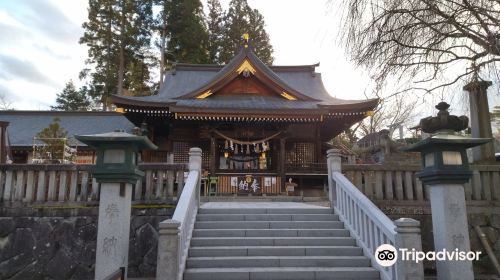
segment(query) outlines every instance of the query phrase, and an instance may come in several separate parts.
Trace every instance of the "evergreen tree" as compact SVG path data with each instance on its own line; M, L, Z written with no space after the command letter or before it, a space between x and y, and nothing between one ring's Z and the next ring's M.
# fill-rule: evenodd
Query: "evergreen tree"
M50 163L62 163L64 159L64 154L67 137L68 132L60 125L60 119L55 117L50 125L37 133L37 138L48 145L39 149L40 156L45 159L50 160Z
M126 74L126 79L128 82L128 91L127 95L137 96L141 96L148 95L152 89L146 82L144 79L145 76L149 76L149 69L147 64L140 60L133 62L132 61L128 67L128 71Z
M251 44L257 56L265 63L269 65L273 63L273 56L272 58L273 49L270 44L269 37L265 29L265 25L263 17L256 9L251 9L246 0L231 0L228 12L225 18L225 22L224 26L225 34L222 44L221 52L219 56L219 61L227 64L241 45L241 39L243 34L248 33L250 37Z
M88 97L87 97L85 89L81 90L76 90L75 85L74 87L73 81L70 80L66 85L62 92L58 94L56 100L56 105L51 107L52 110L73 111L85 111L91 108L91 103Z
M104 105L107 105L107 99L111 94L122 93L124 88L128 87L130 82L126 78L126 73L130 71L129 66L133 64L147 63L143 54L148 51L151 37L152 13L152 1L118 0L89 0L88 21L83 24L84 34L80 39L80 44L85 44L89 47L87 63L94 66L94 70L85 69L80 73L80 78L90 78L90 87L100 91L100 98ZM149 71L148 75L143 77L145 82L149 81Z
M169 41L167 50L174 56L176 61L190 63L197 63L201 64L209 62L207 49L208 43L208 34L204 22L203 6L199 0L165 0L166 2L164 6L167 10L167 20L168 24L166 28Z
M159 12L154 21L153 30L158 33L159 39L156 43L160 53L159 66L160 73L159 87L163 84L164 79L164 75L168 64L167 55L167 50L168 38L167 38L168 12L170 0L154 0L154 4L160 8Z
M208 11L209 11L207 19L208 37L208 49L209 59L211 63L220 63L219 56L222 49L222 43L224 39L224 18L225 16L220 3L219 0L208 0Z

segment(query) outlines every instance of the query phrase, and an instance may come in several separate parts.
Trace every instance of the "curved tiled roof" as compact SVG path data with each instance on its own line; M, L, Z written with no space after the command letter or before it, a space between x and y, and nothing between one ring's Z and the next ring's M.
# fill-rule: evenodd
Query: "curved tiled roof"
M96 134L100 133L111 132L117 130L123 130L127 132L132 132L134 125L124 115L113 112L71 112L49 111L0 111L0 121L4 121L9 122L8 131L11 146L33 146L33 137L52 122L54 118L59 118L61 127L68 132L68 138L77 135ZM78 145L84 145L84 144L78 141Z
M319 65L283 66L267 66L258 59L251 48L241 48L239 53L225 66L209 65L179 64L165 75L164 84L157 95L140 97L134 97L112 96L114 103L120 105L126 104L135 106L154 107L169 107L175 111L181 108L192 108L193 110L210 109L266 109L270 110L283 109L317 109L321 107L335 107L347 109L352 106L363 110L372 109L378 103L378 99L366 100L345 100L332 97L326 90L322 81L321 74L315 72L315 67ZM268 85L272 84L273 88L283 90L297 98L297 100L288 100L282 97L242 96L220 97L215 93L206 98L196 100L197 96L209 90L225 85L238 75L235 70L247 59L257 71L255 76L260 79L265 78Z

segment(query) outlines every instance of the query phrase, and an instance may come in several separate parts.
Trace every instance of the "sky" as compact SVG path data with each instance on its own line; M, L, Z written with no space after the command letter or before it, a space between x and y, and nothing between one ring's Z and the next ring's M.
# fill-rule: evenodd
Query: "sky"
M78 73L84 68L87 55L87 47L78 43L83 33L82 24L87 18L88 0L18 0L14 1L2 0L0 4L0 55L0 91L15 109L47 110L55 103L56 94L62 91L65 84L71 79L79 85ZM295 65L320 63L318 70L322 75L326 86L331 94L340 98L355 99L364 99L365 85L368 79L360 70L355 70L347 60L341 47L335 45L336 27L336 15L324 0L305 1L301 0L248 0L250 6L259 10L265 17L266 29L274 46L275 65ZM221 0L222 6L226 9L230 0Z
M47 110L55 104L56 94L61 92L66 83L71 79L79 86L78 73L84 68L87 55L87 47L78 43L83 33L82 23L86 21L88 0L0 0L0 95L4 95L7 100L12 102L12 107L19 110ZM349 62L344 49L338 42L338 34L341 24L342 16L336 3L340 1L315 0L248 0L251 7L259 10L264 16L267 31L274 49L275 65L296 65L321 63L317 70L321 73L325 86L332 96L345 99L365 99L365 92L369 92L370 79L367 73L361 69L355 67ZM430 105L440 102L433 96L426 108L431 108L429 113L434 111ZM223 8L227 9L229 0L221 0ZM459 98L451 96L452 101L460 103Z

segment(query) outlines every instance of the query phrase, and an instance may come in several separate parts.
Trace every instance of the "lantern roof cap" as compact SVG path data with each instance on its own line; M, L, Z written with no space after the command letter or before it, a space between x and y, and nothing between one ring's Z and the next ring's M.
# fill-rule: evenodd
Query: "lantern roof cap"
M448 109L451 106L445 102L440 102L434 107L439 110L436 116L431 116L421 119L419 125L423 132L428 133L435 133L439 131L444 130L459 132L467 128L469 119L465 116L457 116L449 114Z
M98 147L104 144L110 144L114 142L122 144L126 143L134 146L136 150L147 150L149 149L156 150L158 147L154 144L145 136L140 136L124 132L118 131L103 133L99 134L87 135L75 135L76 139L90 146Z
M491 141L491 138L472 138L456 134L451 131L442 130L427 138L412 145L402 150L409 151L421 151L428 148L430 146L438 145L441 146L445 146L460 145L465 149L481 145Z

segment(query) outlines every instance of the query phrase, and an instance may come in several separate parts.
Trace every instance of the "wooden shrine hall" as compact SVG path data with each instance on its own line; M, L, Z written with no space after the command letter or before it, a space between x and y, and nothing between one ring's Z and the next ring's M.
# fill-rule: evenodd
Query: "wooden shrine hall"
M294 66L269 66L264 64L252 50L251 42L246 38L236 56L227 65L212 65L176 64L166 75L158 95L138 97L113 96L112 101L128 119L148 133L151 140L159 147L158 151L143 154L143 161L164 162L173 157L173 162L187 162L188 148L195 146L203 149L203 167L208 173L211 183L216 185L217 194L280 194L285 192L284 184L291 177L296 184L314 184L311 174L326 174L326 150L330 148L328 141L363 118L376 107L378 100L343 100L332 97L325 89L320 74L314 71L319 64Z

